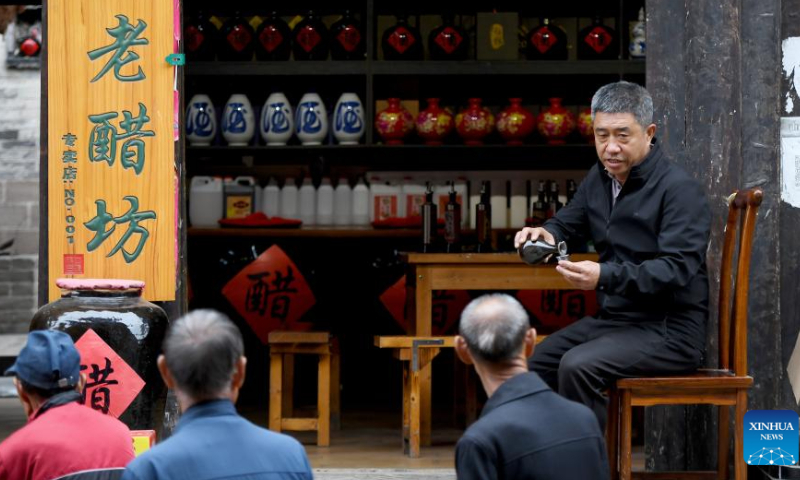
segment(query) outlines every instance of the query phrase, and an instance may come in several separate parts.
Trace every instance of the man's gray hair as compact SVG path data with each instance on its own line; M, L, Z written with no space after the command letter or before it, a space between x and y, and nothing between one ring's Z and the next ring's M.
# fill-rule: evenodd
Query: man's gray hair
M525 333L530 329L529 318L525 310L517 300L506 294L489 294L477 298L471 301L463 311L460 318L459 333L465 340L471 354L479 359L490 362L501 362L512 358L519 354L524 346Z
M621 81L605 85L596 91L592 99L591 106L591 114L593 121L597 112L608 113L631 113L642 127L646 129L653 121L653 100L648 91L640 85L625 81Z
M241 333L235 324L225 315L214 310L207 309L190 312L171 324L164 341L163 348L167 366L179 390L188 395L195 401L218 398L226 393L231 384L237 361L244 355L244 347Z

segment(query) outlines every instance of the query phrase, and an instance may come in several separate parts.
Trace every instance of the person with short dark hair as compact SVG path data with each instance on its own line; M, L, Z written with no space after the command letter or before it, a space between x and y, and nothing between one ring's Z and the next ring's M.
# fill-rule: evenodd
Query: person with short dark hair
M4 374L14 376L14 383L29 422L0 444L0 480L49 480L59 478L74 480L110 480L120 478L126 464L135 457L130 432L122 422L78 403L86 378L80 371L80 355L69 335L61 331L39 330L30 333L14 364Z
M700 366L705 349L709 294L706 254L710 234L711 212L702 185L671 161L656 141L652 98L643 86L621 80L601 87L592 98L592 116L598 162L587 174L570 203L540 227L523 229L514 236L517 247L528 239L542 238L549 243L564 241L573 245L592 240L600 261L559 261L556 269L574 288L597 291L599 311L595 316L586 317L551 335L539 346L529 364L552 388L568 398L588 405L595 413L601 426L605 426L607 407L606 391L618 378L687 373Z
M167 386L175 391L182 415L172 436L141 455L128 465L122 480L245 480L311 480L312 474L306 454L301 444L291 437L259 427L238 415L234 406L245 378L246 361L242 337L238 329L224 314L211 310L196 310L172 323L165 338L162 355L158 357L158 367Z
M536 373L528 371L527 360L534 350L536 334L522 305L514 298L504 294L479 296L462 311L455 347L458 357L467 364L473 364L488 397L479 419L467 429L456 445L456 472L459 480L545 480L582 479L603 480L609 478L609 467L603 437L593 413L585 406L566 399L551 390Z

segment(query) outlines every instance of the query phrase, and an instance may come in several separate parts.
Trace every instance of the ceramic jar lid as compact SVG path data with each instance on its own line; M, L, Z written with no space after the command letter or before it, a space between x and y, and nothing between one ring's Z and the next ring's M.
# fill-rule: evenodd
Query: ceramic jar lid
M116 290L139 289L144 289L145 283L139 280L117 279L81 279L61 278L56 280L56 284L59 288L67 290Z

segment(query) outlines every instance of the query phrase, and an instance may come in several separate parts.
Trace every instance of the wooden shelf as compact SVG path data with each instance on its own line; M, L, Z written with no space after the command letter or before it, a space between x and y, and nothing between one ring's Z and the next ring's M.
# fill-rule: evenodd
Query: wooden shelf
M272 75L293 76L326 75L363 75L367 73L366 61L285 61L261 62L257 61L243 62L208 61L204 62L188 62L185 68L185 75L190 76L268 76Z
M606 74L610 75L645 74L645 61L635 60L607 60L585 61L577 60L575 61L465 61L459 62L437 61L379 61L371 62L369 69L374 75L436 75L440 76L451 75L591 75Z
M298 228L240 228L231 227L221 228L207 228L191 227L187 229L188 236L201 238L228 237L247 237L280 238L284 237L297 238L416 238L422 238L422 229L376 229L368 226L360 227L354 226L332 227L311 226ZM499 235L514 233L520 229L494 229L493 232ZM466 237L474 236L474 230L463 230L462 235Z
M569 145L525 145L521 146L491 145L476 146L458 145L427 146L423 145L403 145L399 146L373 145L342 146L336 145L310 146L196 147L187 147L188 160L187 167L190 175L248 174L253 168L272 167L279 165L306 165L313 161L323 161L331 165L342 166L346 165L370 167L370 170L521 170L587 170L596 162L597 156L593 145Z
M454 62L442 61L312 61L236 62L214 61L186 63L185 72L186 76L268 76L272 75L289 76L344 75L434 75L438 76L461 75L613 75L645 74L646 63L642 60L550 61L479 61L475 60Z

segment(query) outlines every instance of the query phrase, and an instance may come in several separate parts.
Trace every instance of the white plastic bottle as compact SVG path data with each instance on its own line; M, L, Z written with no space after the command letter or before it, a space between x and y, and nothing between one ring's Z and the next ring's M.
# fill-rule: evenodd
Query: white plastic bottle
M334 214L333 218L334 224L339 226L350 225L352 222L353 208L352 199L353 193L347 179L343 177L339 178L337 186L334 192Z
M506 180L494 179L491 182L491 196L490 200L492 208L492 229L501 229L508 228L508 208L506 186Z
M299 194L298 189L294 178L287 178L281 191L279 206L280 208L280 216L289 219L299 219L299 214L298 210Z
M367 226L370 222L370 210L369 205L370 193L369 189L365 183L363 178L360 178L352 192L352 225Z
M189 212L189 218L190 222L193 227L218 227L218 220L223 218L223 188L222 179L217 177L215 178L204 176L196 176L191 179L190 185Z
M299 190L299 203L298 201L299 218L303 223L304 226L314 225L315 223L316 191L313 185L311 177L306 176Z
M317 190L316 203L316 225L329 226L333 224L334 211L335 207L334 190L328 177L322 179L320 186Z
M280 216L280 190L275 179L271 177L266 186L264 187L262 197L262 212L268 217Z
M369 203L370 209L370 221L380 221L392 218L403 218L405 209L402 203L402 192L399 185L394 185L388 181L383 181L381 178L375 177L370 178L370 199Z
M525 226L525 220L528 214L527 210L526 183L524 180L515 180L511 180L511 189L509 223L509 228L521 228Z

